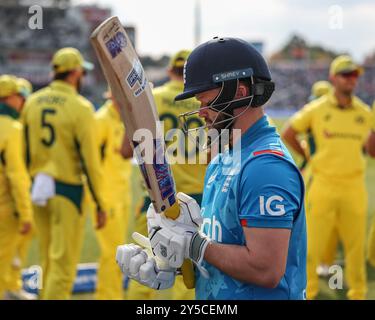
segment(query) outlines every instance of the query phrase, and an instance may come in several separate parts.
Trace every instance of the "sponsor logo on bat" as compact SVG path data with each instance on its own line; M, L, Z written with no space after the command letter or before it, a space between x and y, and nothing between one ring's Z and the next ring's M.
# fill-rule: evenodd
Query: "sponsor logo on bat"
M171 177L168 164L154 164L154 168L160 192L161 192L161 196L163 200L170 196L170 195L174 193L174 186Z
M128 85L131 89L135 89L134 92L134 96L138 97L144 90L146 86L147 82L144 71L141 64L138 59L134 59L133 66L130 72L127 76L126 81ZM138 83L138 87L134 86Z
M112 58L114 58L121 52L123 48L125 48L127 44L127 40L125 35L121 32L119 31L110 39L106 42L106 46Z
M169 197L170 195L175 193L173 179L172 181L170 169L168 164L166 161L164 153L164 148L160 140L156 139L154 141L155 154L154 155L154 162L153 166L158 184L161 195L163 200Z

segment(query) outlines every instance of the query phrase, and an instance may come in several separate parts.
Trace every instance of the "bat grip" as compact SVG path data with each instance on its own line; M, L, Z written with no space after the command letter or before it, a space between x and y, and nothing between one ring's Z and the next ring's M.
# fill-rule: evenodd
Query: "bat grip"
M195 286L195 274L193 265L191 260L187 259L185 259L182 266L181 265L181 270L183 278L183 281L185 285L188 289L193 289ZM180 208L178 202L176 201L173 205L164 211L164 214L169 218L174 220L177 219L180 213Z
M178 202L176 201L171 207L167 208L164 212L165 216L167 216L169 218L174 220L178 218L180 214L180 208Z

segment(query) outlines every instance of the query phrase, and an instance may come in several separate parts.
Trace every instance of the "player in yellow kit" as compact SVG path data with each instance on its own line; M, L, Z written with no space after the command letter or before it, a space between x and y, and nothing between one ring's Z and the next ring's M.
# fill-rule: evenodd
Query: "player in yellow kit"
M305 139L301 140L301 145L303 146L306 157L303 162L300 166L300 169L303 174L304 179L307 193L311 184L312 178L311 167L307 159L311 158L315 151L316 146L315 145L314 137L311 132L307 132ZM329 275L329 267L333 265L336 254L338 243L338 235L336 227L331 235L326 247L325 253L323 255L322 260L320 264L317 269L317 273L321 276L325 276ZM309 98L310 102L319 98L330 92L332 89L332 84L328 81L322 80L314 83L311 89L311 94Z
M304 157L304 151L297 139L298 133L305 133L310 130L314 137L316 145L316 150L310 160L313 179L307 194L307 214L308 248L307 271L308 278L307 291L307 297L311 299L315 298L319 290L316 269L319 262L321 262L328 242L333 230L337 228L339 239L343 244L345 255L346 275L349 299L365 299L367 290L365 263L365 240L367 209L367 192L365 184L365 159L363 153L363 147L369 133L371 120L369 107L353 94L359 75L363 72L361 67L355 64L349 56L338 56L332 63L330 69L330 79L334 88L330 93L308 104L300 111L295 114L283 134L284 138L294 150Z
M116 263L115 256L117 246L125 242L131 199L130 181L131 175L131 165L130 161L123 158L121 150L125 136L125 129L120 117L119 110L108 92L109 100L97 111L95 116L97 121L97 137L100 150L103 169L110 191L109 197L110 201L110 206L107 215L107 222L104 228L100 229L96 233L101 252L100 256L96 294L97 299L115 300L123 299L123 291L122 274Z
M85 70L92 66L85 62L79 51L73 48L63 48L55 53L52 62L54 74L54 80L49 85L30 96L26 103L22 116L26 132L26 158L28 169L33 180L32 193L34 211L40 246L41 263L43 270L43 288L41 292L41 299L68 299L71 293L82 242L84 219L81 207L83 191L83 178L85 174L96 205L97 213L97 228L103 227L105 223L105 213L107 206L106 198L104 194L105 182L100 165L99 152L95 137L95 127L94 110L92 104L79 94L81 83Z
M17 250L32 231L33 222L31 201L29 193L30 184L30 180L25 166L22 149L22 127L18 120L27 92L24 91L18 78L8 75L0 76L0 299L2 299L6 290L19 291L20 287L18 283L20 274L16 272L16 287L10 287L11 283L9 277L13 276L12 267L12 261L17 254ZM8 293L8 298L11 298Z
M33 236L34 232L28 232L27 234L23 235L17 245L15 257L12 259L11 268L9 272L6 277L6 288L7 290L5 294L5 299L24 300L32 300L36 299L36 296L27 292L22 289L22 265L26 258L28 251L29 246ZM21 92L21 96L23 99L22 107L26 99L32 92L32 87L31 83L27 80L22 78L18 78L17 81ZM32 231L35 229L34 227Z
M375 220L373 220L370 231L368 242L367 259L371 265L375 268ZM372 107L372 128L367 144L367 153L373 158L375 158L375 100Z
M177 102L174 101L175 96L183 91L183 66L190 52L187 50L181 50L172 57L169 66L168 73L170 81L160 87L154 89L153 92L160 120L164 122L164 128L166 143L167 146L172 143L173 129L181 128L179 124L179 115L191 111L198 109L200 104L195 98ZM185 147L179 154L183 156L185 164L181 163L173 164L171 167L176 185L176 190L187 194L194 198L200 203L202 199L203 186L206 164L188 164L186 159L193 156L195 150L188 148L188 143L186 140ZM134 281L130 281L127 298L131 299L152 299L161 298L184 299L194 299L194 289L186 289L181 276L176 278L175 284L171 292L164 290L156 295L157 291L153 290ZM136 219L136 231L147 236L147 232L146 213L150 203L150 199L146 196L141 210ZM189 120L189 128L203 126L202 120L196 116Z

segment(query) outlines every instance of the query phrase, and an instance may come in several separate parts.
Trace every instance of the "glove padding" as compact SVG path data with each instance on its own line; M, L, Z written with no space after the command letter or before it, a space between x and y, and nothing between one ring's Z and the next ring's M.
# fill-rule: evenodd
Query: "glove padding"
M211 240L204 235L199 230L203 221L198 203L191 197L183 193L177 193L177 197L180 207L180 216L175 220L169 219L163 214L156 213L152 204L150 206L147 212L147 219L149 238L153 254L165 264L171 268L179 268L187 257L194 262L205 277L209 277L207 271L201 266L206 248Z
M118 246L116 254L116 261L124 275L144 285L153 289L159 290L171 288L173 285L175 280L176 270L172 268L161 269L158 265L154 256L152 255L149 240L139 233L134 233L133 236L134 240L145 248L135 244L129 244Z

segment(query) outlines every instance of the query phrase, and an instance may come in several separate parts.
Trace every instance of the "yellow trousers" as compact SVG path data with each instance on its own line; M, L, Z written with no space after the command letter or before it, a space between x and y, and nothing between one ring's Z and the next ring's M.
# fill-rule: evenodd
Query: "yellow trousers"
M124 298L123 283L123 277L120 269L116 262L116 247L125 243L130 206L130 196L124 196L124 198L120 201L113 205L111 212L108 215L106 224L104 228L96 231L97 238L101 252L99 262L99 266L96 291L96 299L105 300L119 300Z
M327 242L324 252L322 256L322 260L319 262L322 264L330 266L334 263L336 257L339 240L337 226L335 226ZM313 178L312 175L311 165L312 164L308 163L307 164L303 170L302 174L305 182L305 184L306 196L309 192L309 188L310 189ZM307 209L307 195L305 198L305 206Z
M27 235L21 235L19 232L20 225L19 224L19 220L13 213L2 211L0 213L0 299L2 298L5 291L8 290L16 290L20 289L22 285L20 272L22 264L27 253L28 245L31 238L31 233ZM15 265L14 261L15 257L19 258L19 264Z
M22 268L25 261L26 261L29 247L34 234L33 232L30 232L26 235L20 235L18 245L17 244L15 255L12 261L10 269L6 277L6 286L7 290L13 291L17 291L21 289L23 284L22 281Z
M307 289L307 295L308 299L314 299L319 292L318 281L318 277L316 271L318 264L322 261L332 234L336 228L339 239L343 244L345 259L345 277L349 289L347 294L349 299L365 299L367 291L365 260L365 244L366 222L368 201L367 196L367 192L364 181L361 178L356 181L351 180L344 183L334 183L325 179L315 176L307 194L307 206L306 210L308 242L307 273L308 278Z
M34 212L38 235L40 248L40 256L43 275L42 289L40 295L40 299L53 300L70 299L76 273L77 265L79 261L84 232L84 215L71 200L64 196L57 195L49 200L45 207L34 206Z
M164 290L156 290L152 289L140 284L134 280L130 280L129 283L128 289L126 293L126 298L130 300L195 300L195 289L187 289L183 281L182 276L177 276L175 280L175 284L172 288ZM135 231L144 235L148 237L147 226L147 221L146 212L149 204L146 200L146 204L142 205L141 212L137 214L135 225Z

